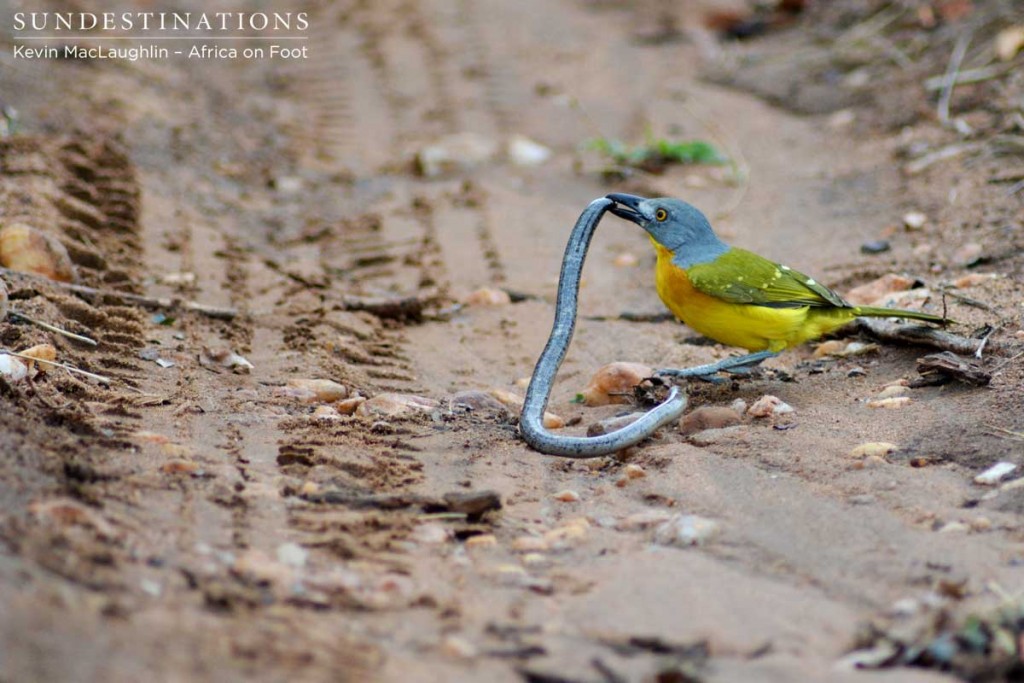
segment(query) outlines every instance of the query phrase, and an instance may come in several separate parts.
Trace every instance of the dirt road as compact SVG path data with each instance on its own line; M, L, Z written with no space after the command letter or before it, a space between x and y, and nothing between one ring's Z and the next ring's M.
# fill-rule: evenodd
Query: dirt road
M900 175L890 137L839 129L825 117L800 117L698 78L701 56L693 41L638 42L638 15L619 2L384 1L319 4L311 11L308 61L12 61L5 48L0 95L21 112L23 137L2 142L0 220L19 216L59 227L86 284L182 298L242 311L231 321L175 310L163 316L107 298L86 300L12 277L12 303L97 337L96 351L57 339L61 358L113 378L110 388L51 374L30 386L1 383L0 680L335 680L730 681L955 680L944 674L911 669L856 673L836 667L871 620L903 613L908 624L943 608L960 613L992 607L1024 581L1019 489L985 500L972 477L998 460L1022 461L1021 443L992 429L1021 430L1019 364L1003 367L988 388L922 387L901 410L874 410L865 404L886 385L913 376L918 347L884 346L874 355L822 362L808 348L785 353L762 379L690 389L694 407L774 394L796 409L786 420L754 420L692 440L669 428L627 456L646 476L627 479L624 461L569 462L533 453L519 440L512 416L450 408L454 392L498 388L520 392L547 337L564 238L587 201L611 191L681 196L705 210L726 239L813 274L840 291L923 263L912 236L896 235L891 253L867 257L858 250L929 193ZM649 244L637 227L608 216L591 246L574 343L555 390L550 410L585 426L621 408L584 408L571 400L598 367L617 359L678 368L723 357L731 350L701 343L676 322L639 323L616 319L621 312L658 314ZM746 166L746 181L730 184L718 168L678 168L661 175L606 181L583 143L597 135L639 141L648 130L659 136L709 139ZM437 399L437 407L410 417L314 414L315 407L281 394L288 379L329 377L368 397L394 391ZM552 158L530 167L499 154L473 168L426 178L411 171L413 156L427 145L467 131L501 146L520 135L548 147ZM693 549L653 545L650 524L678 512L713 520L717 533ZM486 489L499 492L503 508L477 519L422 501ZM1020 295L1018 259L981 293L1008 320ZM483 286L520 294L507 306L449 308ZM47 338L44 332L8 321L1 326L5 346L19 348ZM241 374L202 358L205 349L231 349L253 364ZM847 455L862 442L893 442L897 453L866 464ZM993 316L953 301L949 313L969 327ZM1019 328L1019 309L992 342L1008 342ZM969 237L952 231L938 248L952 252Z

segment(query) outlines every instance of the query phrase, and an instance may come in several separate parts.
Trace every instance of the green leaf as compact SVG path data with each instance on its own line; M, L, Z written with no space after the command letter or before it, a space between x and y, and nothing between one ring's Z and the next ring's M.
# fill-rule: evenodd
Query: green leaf
M648 137L645 144L632 147L616 139L600 138L589 140L586 144L586 148L599 152L618 164L635 167L641 167L646 165L691 164L722 164L728 160L710 143L700 140L676 141L660 138Z

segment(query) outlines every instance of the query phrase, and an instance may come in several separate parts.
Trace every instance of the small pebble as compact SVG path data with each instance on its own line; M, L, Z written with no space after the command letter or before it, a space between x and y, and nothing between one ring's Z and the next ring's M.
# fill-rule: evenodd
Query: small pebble
M889 240L879 239L877 240L871 240L862 244L860 248L861 253L868 254L877 254L887 252L892 248Z
M340 401L347 398L349 394L348 388L334 381L325 379L308 379L295 378L289 379L286 387L282 387L275 393L305 402L317 402L330 403Z
M566 421L561 417L553 413L545 412L541 422L545 428L550 430L562 428L566 426Z
M449 401L449 406L450 410L455 410L459 409L477 412L487 412L501 414L507 414L506 406L489 393L481 391L464 391L455 394Z
M411 535L412 540L422 544L433 545L440 545L449 541L452 535L450 529L438 523L431 522L418 525L413 531Z
M522 579L526 576L526 571L520 565L506 564L502 564L492 568L487 572L506 585L514 586L519 584Z
M913 231L919 230L924 227L927 221L927 216L923 212L917 211L912 211L907 213L903 217L903 223L906 229Z
M589 527L585 527L578 525L570 525L566 526L560 526L545 533L543 539L553 547L563 547L585 539L587 535Z
M382 393L361 403L356 410L356 414L364 416L378 416L391 417L414 413L423 413L430 412L439 407L439 403L435 400L420 396L391 393Z
M148 431L138 431L133 434L134 437L145 442L159 444L165 444L170 442L170 438L164 434Z
M872 454L867 456L862 462L863 462L865 468L873 468L878 467L882 465L888 464L887 460L882 456L876 454Z
M467 296L464 302L467 306L480 307L494 307L507 305L511 303L511 296L505 291L500 289L484 287L476 290Z
M477 648L466 639L459 636L449 635L442 640L440 647L440 651L446 656L458 659L470 659L476 657L478 653Z
M341 419L341 415L335 407L331 406L321 405L316 408L312 414L313 418L318 420L329 421Z
M169 474L192 474L198 472L199 465L193 461L175 459L164 463L160 468L161 472Z
M518 415L522 408L524 399L519 395L504 389L495 388L488 391L489 394L506 407L511 408ZM561 417L553 413L545 412L542 420L543 426L547 429L558 429L566 426L566 421Z
M65 498L59 498L41 501L35 501L29 504L28 509L31 514L39 519L47 520L62 526L79 526L93 529L99 535L104 538L112 539L117 537L117 532L98 511L75 501Z
M855 447L848 453L849 457L857 459L861 459L872 456L884 457L898 450L898 445L887 442L866 442Z
M6 354L0 354L0 374L7 382L18 382L25 379L29 373L29 369L27 364L16 357Z
M957 249L953 256L953 263L958 266L965 267L969 267L975 265L980 262L983 256L983 248L979 243L973 242L968 242Z
M872 398L877 399L884 399L898 397L909 396L910 390L908 387L900 384L894 384L885 387Z
M642 466L635 464L627 464L623 471L627 479L634 479L643 478L648 475Z
M625 415L617 416L598 421L588 426L587 433L588 437L600 436L606 434L611 433L627 426L643 416L644 413L633 413Z
M890 616L899 617L907 617L912 616L918 612L921 608L921 604L918 600L911 598L902 598L893 603L889 611Z
M734 425L734 426L716 429L709 429L689 435L688 439L691 444L700 447L704 447L725 441L728 441L743 433L746 428L742 425Z
M856 113L850 109L841 109L830 115L828 119L828 126L836 129L848 127L856 121Z
M497 546L497 538L492 534L477 534L466 539L465 544L466 548L476 549L493 548Z
M868 375L865 369L859 366L851 367L847 372L847 377L853 378L858 377L862 377Z
M638 257L634 254L628 252L624 252L616 256L613 260L613 266L621 268L635 267L639 262Z
M996 274L986 273L971 273L958 278L952 282L953 286L960 289L973 287L992 280L1000 276Z
M938 533L949 533L966 532L970 531L970 526L958 521L953 521L945 524L938 529Z
M510 546L513 552L544 552L550 550L550 544L545 538L534 536L523 536L517 538L512 541Z
M661 545L668 545L680 547L687 547L703 545L720 532L720 524L713 520L694 515L684 515L680 514L673 517L656 528L654 534L654 543Z
M730 405L729 407L736 412L741 415L745 414L747 410L748 406L747 402L741 398L736 398Z
M1002 478L1017 469L1017 465L1009 462L1001 461L993 465L981 473L974 477L974 483L981 485L994 486L998 484Z
M140 589L152 597L160 597L162 590L161 584L150 579L142 579L140 582Z
M319 493L321 487L316 482L310 481L305 481L302 485L299 490L300 495L313 495Z
M359 395L337 402L334 406L339 413L343 415L353 415L357 410L367 399Z
M867 407L874 409L897 409L905 407L911 403L912 399L906 396L900 396L896 397L870 400L867 403Z
M758 418L776 416L795 412L794 408L777 397L772 395L763 395L748 409L747 413L753 417Z
M620 531L638 531L647 529L654 526L662 524L672 517L672 513L660 510L650 510L644 512L636 513L620 519L615 522L615 528Z
M287 542L278 546L276 550L277 561L297 569L305 566L308 559L309 551L298 544L293 542Z
M687 435L708 429L718 429L739 424L742 420L742 416L731 407L711 406L705 406L697 409L682 417L679 422L679 429L680 433Z
M973 531L980 532L991 530L993 523L988 517L979 517L970 521L970 526Z
M915 283L914 279L905 276L889 273L873 281L852 289L847 293L846 298L849 302L855 305L869 305L894 292L909 290Z
M1014 490L1018 488L1024 488L1024 476L1004 483L1000 487L1000 491L1005 491Z
M215 348L203 347L198 359L200 364L204 367L214 368L219 367L225 368L236 374L249 374L254 368L253 364L244 357L234 352L230 349L221 347ZM158 364L164 365L159 362L163 359L157 359Z
M450 173L469 170L494 160L500 152L499 142L491 138L471 132L462 132L449 135L418 150L415 156L416 169L422 176L435 177Z
M548 556L538 553L526 553L521 557L521 561L524 566L534 568L543 567L552 563Z
M552 156L552 152L549 148L522 135L516 134L511 137L507 144L507 153L510 161L515 165L525 167L536 166L544 163Z
M848 499L851 504L856 505L866 505L873 504L876 499L874 495L868 494L861 494L857 495L853 495Z
M73 282L76 278L75 267L64 245L54 236L23 224L12 222L0 228L0 265L15 271L36 274L52 280L64 282Z
M573 502L578 502L581 500L580 496L576 491L570 490L563 490L553 495L554 499L559 501L568 503Z
M813 355L816 358L821 358L829 356L838 356L846 349L846 343L840 340L828 340L821 343L816 346Z
M653 374L652 368L642 364L630 362L614 362L600 368L592 377L588 384L581 393L584 405L591 406L630 403L634 387Z

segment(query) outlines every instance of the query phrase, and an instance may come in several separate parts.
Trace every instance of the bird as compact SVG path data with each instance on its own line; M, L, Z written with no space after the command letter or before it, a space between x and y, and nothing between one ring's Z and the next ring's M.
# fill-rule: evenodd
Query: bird
M693 368L657 370L658 375L693 377L713 381L718 372L746 374L761 362L785 350L819 338L860 317L897 317L945 325L947 318L918 311L851 305L834 291L801 272L741 248L728 245L716 235L704 213L687 202L672 198L647 198L614 192L606 197L613 202L608 211L619 217L637 224L646 231L656 252L655 283L660 299L675 316L693 330L717 342L745 349L752 353Z

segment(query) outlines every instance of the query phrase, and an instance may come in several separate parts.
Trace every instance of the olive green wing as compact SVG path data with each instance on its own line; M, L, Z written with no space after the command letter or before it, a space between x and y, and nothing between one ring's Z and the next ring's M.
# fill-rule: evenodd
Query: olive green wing
M705 294L731 302L777 308L820 307L851 307L838 294L807 276L790 268L772 262L756 254L742 249L733 248L712 262L693 265L686 272L693 287Z

